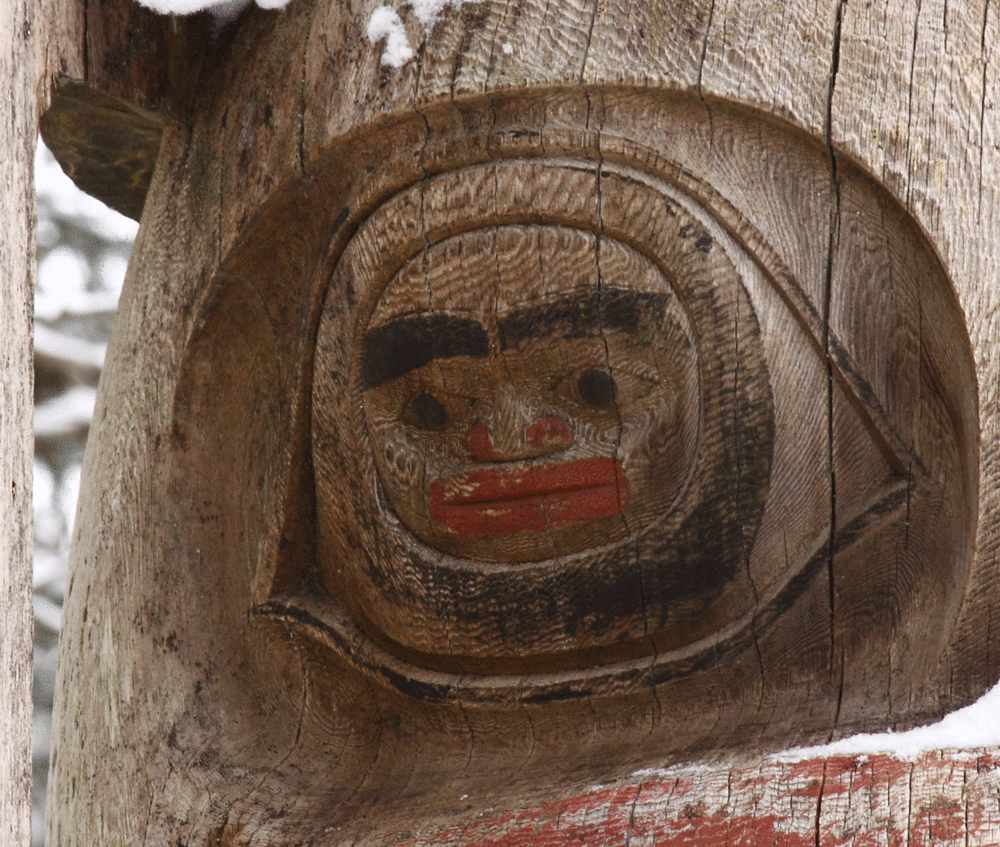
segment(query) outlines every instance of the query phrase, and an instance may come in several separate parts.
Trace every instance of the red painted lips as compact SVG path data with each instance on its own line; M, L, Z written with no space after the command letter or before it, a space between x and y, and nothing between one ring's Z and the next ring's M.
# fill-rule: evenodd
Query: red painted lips
M538 465L518 471L489 469L457 475L432 483L430 487L430 513L434 520L445 524L454 532L466 535L497 535L551 529L568 523L607 517L619 512L625 503L626 483L622 467L612 458L592 458L566 462Z

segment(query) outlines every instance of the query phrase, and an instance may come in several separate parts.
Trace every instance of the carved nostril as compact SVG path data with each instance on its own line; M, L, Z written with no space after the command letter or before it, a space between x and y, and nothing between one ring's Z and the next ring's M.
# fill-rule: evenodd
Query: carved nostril
M566 422L556 417L545 417L531 423L528 427L526 433L528 444L533 448L539 448L569 444L572 440L572 430Z

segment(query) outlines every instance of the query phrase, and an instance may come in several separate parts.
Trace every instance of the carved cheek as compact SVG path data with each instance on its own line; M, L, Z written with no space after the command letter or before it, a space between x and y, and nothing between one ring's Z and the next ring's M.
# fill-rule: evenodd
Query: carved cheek
M464 444L466 451L472 459L489 460L495 457L491 435L489 429L485 424L477 423L466 434L464 438Z
M392 486L401 489L416 489L422 479L426 458L419 443L414 439L406 426L398 423L391 423L379 427L375 432L384 465L389 474Z
M548 416L536 420L527 427L526 438L529 446L536 449L557 448L569 445L573 440L573 433L570 424L561 418Z
M649 409L641 412L635 412L623 418L619 431L619 435L617 443L617 451L620 461L627 472L634 467L637 457L648 453L648 435L653 422L653 414Z
M646 429L646 447L652 453L657 453L663 450L669 441L677 435L682 411L675 395L671 392L668 396L661 398L651 415L649 423Z
M449 471L464 462L453 433L439 433L419 431L404 423L396 421L384 424L376 429L376 449L380 452L384 470L386 471L388 487L398 491L408 490L421 491L428 479Z
M615 417L611 420L602 421L598 423L592 422L585 423L581 422L576 424L576 442L581 452L592 453L603 455L615 455L621 446L624 434L622 423Z
M624 467L628 470L637 465L646 466L656 455L661 453L678 433L680 414L676 397L672 391L664 391L655 396L622 408L621 417L621 435L618 450Z

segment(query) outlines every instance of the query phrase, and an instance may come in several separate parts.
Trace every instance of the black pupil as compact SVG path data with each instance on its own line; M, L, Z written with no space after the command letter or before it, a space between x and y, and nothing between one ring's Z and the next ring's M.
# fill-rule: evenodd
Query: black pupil
M438 399L432 395L424 392L417 395L412 402L413 411L419 423L424 427L435 428L442 426L447 422L447 413L444 407Z
M577 384L580 395L585 402L596 408L605 408L611 405L614 401L616 393L616 387L613 377L604 370L596 369L589 369L580 376Z

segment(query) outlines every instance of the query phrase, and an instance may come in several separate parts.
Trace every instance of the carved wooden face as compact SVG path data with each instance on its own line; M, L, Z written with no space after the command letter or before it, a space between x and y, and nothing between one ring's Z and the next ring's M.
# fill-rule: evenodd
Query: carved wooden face
M426 667L510 674L634 658L704 639L751 614L756 600L745 558L761 525L771 474L773 407L759 323L728 244L660 186L607 171L600 187L607 202L599 221L596 173L591 167L513 163L502 178L490 165L452 172L399 193L372 213L337 260L319 330L314 388L314 446L319 534L317 572L325 592L374 640ZM537 202L561 211L529 210L531 199L502 196L503 186L532 183L534 168L560 191ZM757 582L775 585L787 567Z
M677 501L689 478L695 457L700 413L697 360L690 324L675 293L648 259L618 242L564 227L502 227L471 232L439 243L406 264L387 287L365 332L363 344L364 408L381 485L402 523L426 544L456 556L499 562L537 561L611 544L640 531Z

